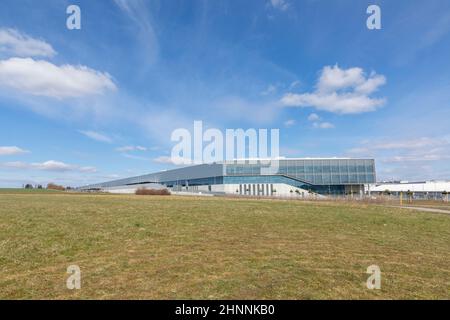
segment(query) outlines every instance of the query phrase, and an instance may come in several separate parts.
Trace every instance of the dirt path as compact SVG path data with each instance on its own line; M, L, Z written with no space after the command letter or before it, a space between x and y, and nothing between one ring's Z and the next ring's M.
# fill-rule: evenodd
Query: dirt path
M439 209L426 207L407 206L406 206L392 206L392 207L408 209L422 211L437 213L442 213L450 215L450 210Z

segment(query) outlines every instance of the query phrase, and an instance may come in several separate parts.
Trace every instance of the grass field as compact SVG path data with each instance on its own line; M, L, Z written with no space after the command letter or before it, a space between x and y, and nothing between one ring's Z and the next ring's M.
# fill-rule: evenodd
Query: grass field
M363 204L264 200L250 200L161 196L71 194L60 192L21 192L10 190L0 192L0 298L5 299L110 299L191 299L388 299L413 298L450 299L450 216ZM66 285L66 268L72 264L80 266L82 274L82 286L80 290L67 290ZM366 268L373 264L380 266L382 273L382 290L368 290L365 285L367 277Z

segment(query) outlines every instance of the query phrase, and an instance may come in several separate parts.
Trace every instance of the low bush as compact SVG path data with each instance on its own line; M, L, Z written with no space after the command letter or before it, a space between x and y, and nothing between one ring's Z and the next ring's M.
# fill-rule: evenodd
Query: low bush
M47 189L51 190L55 190L64 191L65 189L65 187L58 185L57 185L53 183L50 183L47 185Z
M137 195L170 195L170 192L166 189L152 189L140 188L135 191L136 196Z

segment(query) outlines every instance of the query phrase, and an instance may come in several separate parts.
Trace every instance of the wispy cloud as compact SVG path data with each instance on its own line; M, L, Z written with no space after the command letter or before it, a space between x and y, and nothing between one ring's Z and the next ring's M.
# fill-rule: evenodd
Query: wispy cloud
M315 128L322 129L330 129L335 128L334 124L333 124L329 122L324 122L320 121L322 120L320 116L318 114L314 113L313 113L308 116L308 121L312 122L312 126Z
M173 164L172 158L168 156L160 156L152 160L155 162L158 163Z
M144 157L131 154L127 153L122 153L122 155L123 157L135 160L151 161L150 160L152 159Z
M153 63L157 60L158 56L159 48L157 37L152 24L151 21L150 11L145 2L141 0L135 0L131 1L127 0L114 0L114 1L121 11L125 13L137 27L138 31L138 36L143 48L144 48L147 63L148 62Z
M297 93L288 93L283 96L280 103L285 106L296 107L314 107L317 109L342 114L353 114L374 111L385 103L385 99L379 99L370 97L371 94L378 90L378 88L386 83L386 78L373 72L367 77L363 69L357 68L342 69L337 66L332 67L328 66L324 67L316 85L316 90L311 93L295 94Z
M26 153L30 153L29 152L28 150L25 150L16 146L0 146L0 156L4 156L17 155Z
M153 162L158 163L164 164L181 165L185 165L192 164L192 159L180 157L173 157L165 156L161 156L153 159Z
M271 84L271 85L268 86L265 90L261 92L261 95L266 96L266 95L270 95L276 93L277 89L277 87L276 86Z
M335 127L332 123L326 122L314 122L313 125L314 128L323 129L331 129Z
M87 137L96 141L108 143L112 143L113 141L113 139L107 135L94 131L84 131L80 130L79 132Z
M15 162L6 162L0 164L1 167L17 169L24 169L37 170L59 172L65 172L74 171L86 173L94 173L98 170L94 167L86 166L82 166L67 164L63 162L52 160L40 163L36 162L37 163Z
M298 80L296 80L292 82L289 86L289 90L292 90L300 86L301 84L302 83Z
M269 3L274 9L277 9L282 11L286 11L290 6L290 4L285 0L270 0Z
M313 113L308 116L308 121L316 121L320 120L320 117L315 113Z
M450 137L417 137L419 138L399 139L376 139L364 141L358 146L347 151L347 155L354 157L372 157L376 159L377 163L377 170L381 179L417 179L448 178L448 162L450 159Z
M367 153L377 151L398 151L407 150L418 151L420 150L425 151L436 150L437 147L441 148L444 147L450 147L450 140L443 138L419 137L420 138L397 140L379 140L375 141L371 140L364 141L361 146L349 150L350 153Z
M121 152L141 151L147 151L147 148L142 146L122 146L124 147L119 147L115 149L116 151Z
M296 123L296 121L294 119L290 119L284 122L284 126L287 128L289 128L295 125Z
M44 41L39 39L36 39L15 29L0 28L0 52L19 57L53 57L56 53L56 52L51 45Z

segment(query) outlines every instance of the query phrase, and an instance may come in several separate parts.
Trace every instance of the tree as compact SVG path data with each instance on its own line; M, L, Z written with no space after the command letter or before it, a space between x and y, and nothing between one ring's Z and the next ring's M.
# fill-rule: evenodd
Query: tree
M409 202L412 202L413 198L413 194L414 195L412 191L408 190L407 193L407 195Z
M25 187L25 189L33 189L33 185L31 184L26 184Z

